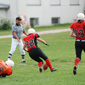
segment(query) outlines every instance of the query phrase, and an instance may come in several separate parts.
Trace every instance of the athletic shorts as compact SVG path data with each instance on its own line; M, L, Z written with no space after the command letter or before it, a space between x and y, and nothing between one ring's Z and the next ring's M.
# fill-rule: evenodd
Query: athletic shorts
M85 53L85 40L84 42L82 41L75 41L75 45L76 57L78 57L81 61L81 55L83 49Z
M37 47L38 48L35 48L29 51L29 56L34 60L38 62L44 62L41 60L44 59L45 60L49 58L43 53L41 49ZM42 59L41 59L41 58L42 58Z

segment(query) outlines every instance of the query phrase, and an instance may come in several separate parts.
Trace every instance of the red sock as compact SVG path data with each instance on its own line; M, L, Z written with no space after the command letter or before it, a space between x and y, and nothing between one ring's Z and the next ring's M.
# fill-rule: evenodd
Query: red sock
M75 60L75 66L77 66L80 60L81 59L77 58Z
M39 67L42 67L42 64L44 63L40 62L38 64Z
M51 70L53 69L51 63L49 59L46 59L46 63Z

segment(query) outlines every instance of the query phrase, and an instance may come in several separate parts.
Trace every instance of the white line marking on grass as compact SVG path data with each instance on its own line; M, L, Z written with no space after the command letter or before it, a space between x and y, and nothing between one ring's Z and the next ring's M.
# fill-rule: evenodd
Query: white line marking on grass
M16 63L14 64L20 65L24 65L25 66L29 64L20 63ZM28 66L34 67L36 65L30 65Z
M14 64L21 65L28 65L26 64L20 63L16 63Z
M5 38L11 38L13 36L11 35L3 35L5 36L0 36L0 39Z
M68 28L66 29L59 29L53 30L41 31L37 32L39 35L52 33L58 33L70 31L70 29ZM0 36L0 39L7 38L11 38L13 36L11 35L3 35L5 36ZM23 36L25 36L24 34Z
M29 65L32 67L34 67L34 65Z
M44 34L54 33L58 33L70 31L70 29L68 28L66 29L60 29L52 30L42 31L36 32L41 35Z

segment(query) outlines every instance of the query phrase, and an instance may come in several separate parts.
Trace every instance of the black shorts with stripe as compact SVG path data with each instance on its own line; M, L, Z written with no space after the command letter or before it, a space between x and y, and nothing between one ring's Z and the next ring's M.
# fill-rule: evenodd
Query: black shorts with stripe
M41 49L37 47L38 48L35 48L29 51L29 56L34 60L38 62L44 62L41 60L44 59L45 60L49 58L43 53ZM42 59L41 59L41 58L42 58Z

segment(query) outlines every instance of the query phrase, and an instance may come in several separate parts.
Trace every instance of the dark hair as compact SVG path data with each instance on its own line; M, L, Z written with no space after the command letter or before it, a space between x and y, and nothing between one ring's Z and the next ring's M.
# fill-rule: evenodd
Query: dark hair
M20 21L23 20L19 17L18 17L15 19Z
M79 23L81 23L85 20L78 20Z

